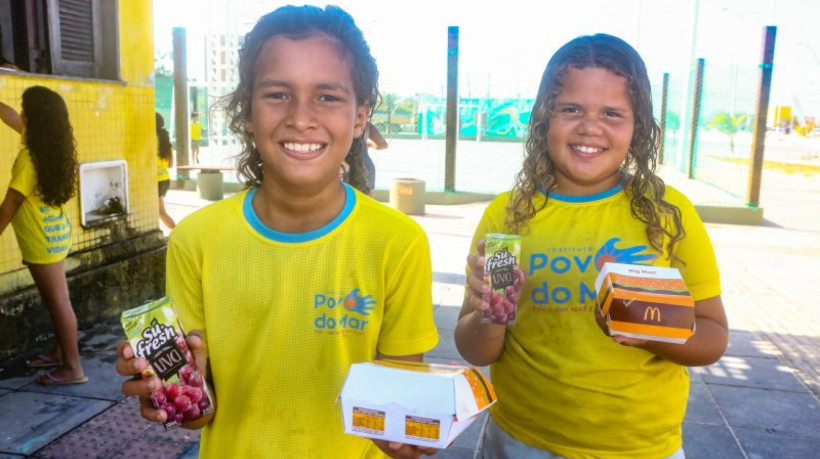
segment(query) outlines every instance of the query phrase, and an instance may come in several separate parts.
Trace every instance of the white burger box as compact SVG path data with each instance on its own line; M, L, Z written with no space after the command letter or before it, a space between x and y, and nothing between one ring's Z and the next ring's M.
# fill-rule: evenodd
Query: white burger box
M695 332L694 301L678 269L670 268L607 262L602 268L595 282L598 306L611 334L618 334L633 338L681 344L685 343Z
M446 447L475 420L478 414L489 407L496 399L494 389L480 371L473 367L388 360L380 360L371 362L352 364L339 397L341 404L345 433L369 438L442 449Z

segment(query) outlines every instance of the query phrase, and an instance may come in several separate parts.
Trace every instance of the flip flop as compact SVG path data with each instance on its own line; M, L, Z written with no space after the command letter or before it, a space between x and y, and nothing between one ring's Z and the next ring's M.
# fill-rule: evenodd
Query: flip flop
M56 359L45 354L39 354L38 356L25 362L26 367L31 368L44 368L60 366L62 365L62 359Z
M50 372L44 372L38 376L35 380L37 383L45 386L58 385L67 385L82 384L88 382L89 378L85 375L79 378L75 379L66 379L55 376Z

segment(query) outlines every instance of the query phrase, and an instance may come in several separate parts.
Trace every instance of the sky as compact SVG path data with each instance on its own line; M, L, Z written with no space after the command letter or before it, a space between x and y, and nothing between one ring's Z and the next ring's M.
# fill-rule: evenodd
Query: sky
M546 61L562 44L580 35L601 32L616 35L633 45L643 57L653 82L659 82L666 71L674 82L686 81L693 58L705 58L708 77L738 80L737 88L757 87L764 25L778 26L772 88L771 105L793 105L796 115L820 116L820 36L815 18L820 18L820 0L586 0L582 2L543 0L408 0L338 0L334 3L348 11L363 31L380 68L380 88L383 93L446 95L447 26L459 26L459 92L462 97L511 97L534 98ZM155 45L159 53L170 54L171 28L185 27L188 41L189 78L204 79L204 35L207 30L225 30L245 34L259 16L284 3L256 0L155 0ZM753 110L755 94L736 96L746 110ZM731 102L720 100L720 104L736 104L733 90Z

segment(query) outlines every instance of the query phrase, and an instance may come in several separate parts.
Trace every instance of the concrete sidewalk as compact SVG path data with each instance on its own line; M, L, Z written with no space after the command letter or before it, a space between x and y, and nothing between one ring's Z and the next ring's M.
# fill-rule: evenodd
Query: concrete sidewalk
M766 227L707 224L718 257L724 291L723 296L732 329L730 349L716 365L691 369L692 384L684 431L687 458L817 458L820 447L820 311L812 300L820 296L817 274L820 261L820 184L815 177L771 179L763 195L768 197ZM122 379L113 372L114 344L123 337L119 323L114 320L81 331L81 348L90 383L81 386L45 387L33 383L34 371L23 369L22 358L0 367L0 459L22 457L63 458L159 457L164 458L195 457L199 433L178 429L168 432L141 420L135 400L122 398L119 392ZM435 318L442 340L426 359L438 362L462 361L451 339L462 296L463 267L472 232L487 203L452 206L427 206L427 215L416 218L429 234L433 257ZM178 220L207 203L194 192L171 191L166 200L169 212ZM449 448L439 452L438 458L471 458L477 440L479 423L475 424Z

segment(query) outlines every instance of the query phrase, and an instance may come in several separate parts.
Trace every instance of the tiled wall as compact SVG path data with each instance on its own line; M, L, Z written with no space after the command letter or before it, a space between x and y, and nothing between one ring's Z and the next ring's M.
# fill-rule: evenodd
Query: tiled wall
M120 27L120 67L121 81L86 80L27 74L0 73L0 100L19 110L22 92L28 87L38 85L46 86L62 95L67 103L77 145L79 163L123 159L127 162L130 212L123 223L86 228L81 227L80 202L77 195L67 203L66 207L73 226L72 254L158 229L156 165L156 140L154 126L153 45L150 0L130 0L119 3ZM13 230L9 225L0 238L0 296L31 284L31 279L23 264ZM20 135L0 123L0 189L4 195L11 177L11 167L20 147ZM70 256L65 267L71 271L75 262Z

